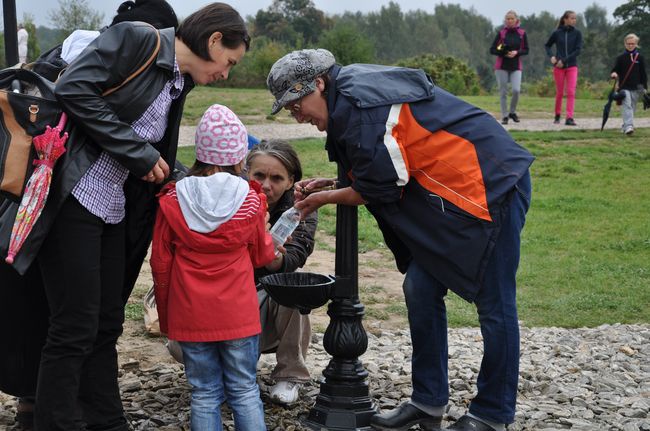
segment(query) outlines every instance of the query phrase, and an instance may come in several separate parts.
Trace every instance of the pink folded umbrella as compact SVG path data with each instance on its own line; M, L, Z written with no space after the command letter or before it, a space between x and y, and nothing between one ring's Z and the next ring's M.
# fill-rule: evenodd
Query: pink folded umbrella
M68 132L61 134L67 121L67 115L62 113L59 123L53 128L47 125L45 133L33 138L33 144L37 152L38 158L33 163L36 167L26 184L25 189L13 226L9 245L8 254L5 260L8 264L13 264L15 256L19 251L34 225L40 216L45 205L49 192L52 176L53 168L57 160L66 150L64 145L68 137Z

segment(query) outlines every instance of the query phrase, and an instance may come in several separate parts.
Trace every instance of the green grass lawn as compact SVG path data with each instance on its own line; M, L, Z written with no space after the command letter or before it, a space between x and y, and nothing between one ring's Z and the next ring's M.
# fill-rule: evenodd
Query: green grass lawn
M650 174L650 129L641 129L630 139L616 132L514 133L515 138L538 158L532 167L533 185L533 200L523 237L522 258L519 275L520 316L526 325L588 326L617 322L650 322Z
M517 111L522 120L529 119L552 119L554 115L554 98L546 98L526 95L524 94L520 97L517 108ZM575 105L575 111L574 115L576 119L594 117L601 118L606 99L577 99ZM496 116L500 116L499 100L498 95L489 95L487 96L462 96L461 98ZM640 102L637 106L636 118L650 117L650 110L644 111ZM620 108L614 104L611 109L610 114L610 119L620 117Z
M262 89L236 89L198 86L188 94L183 116L183 124L195 126L207 108L213 104L218 103L229 107L239 116L244 124L260 124L272 122L296 122L284 112L276 116L269 115L274 98L269 91Z
M273 117L268 115L273 101L272 95L266 89L237 89L209 87L197 87L189 93L184 112L183 125L196 125L203 113L211 104L218 103L230 107L242 120L246 124L260 124L272 122L285 123L293 123L294 121L285 111ZM552 119L553 113L554 99L529 96L523 94L518 105L518 112L522 119L545 118ZM590 117L601 117L605 100L597 99L577 99L575 109L576 119ZM499 102L497 94L486 96L462 96L463 99L499 117ZM639 103L636 117L650 117L650 110L644 111ZM613 105L610 118L620 117L620 109Z

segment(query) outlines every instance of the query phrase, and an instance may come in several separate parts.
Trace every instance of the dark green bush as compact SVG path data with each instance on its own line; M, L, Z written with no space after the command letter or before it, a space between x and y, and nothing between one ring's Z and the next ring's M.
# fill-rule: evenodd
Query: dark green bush
M576 90L576 97L580 99L606 99L612 88L612 81L591 81L584 79L578 78L578 82ZM550 71L548 75L534 82L526 83L522 86L522 92L535 96L544 97L554 97L556 92L554 79Z
M324 32L319 41L319 47L329 50L335 57L338 64L345 65L356 63L374 63L374 48L372 42L359 31L353 24L347 23L336 24L331 30Z
M229 78L225 81L220 81L217 85L221 87L248 88L265 88L267 76L273 64L281 57L292 50L292 49L281 43L270 40L265 37L258 37L253 40L250 51L245 54L240 64L236 65L231 71Z
M422 55L401 60L395 64L398 66L422 69L433 78L435 84L452 93L458 95L477 95L481 93L481 87L479 78L476 72L464 62L456 58L448 56L436 56L429 54Z

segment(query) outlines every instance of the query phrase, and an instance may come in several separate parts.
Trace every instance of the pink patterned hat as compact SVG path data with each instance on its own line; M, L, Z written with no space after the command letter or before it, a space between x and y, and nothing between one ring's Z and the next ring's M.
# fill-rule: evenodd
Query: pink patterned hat
M195 140L196 159L205 163L218 166L229 166L236 165L246 156L248 148L248 137L246 128L232 111L225 106L216 104L209 107L203 115L196 129Z

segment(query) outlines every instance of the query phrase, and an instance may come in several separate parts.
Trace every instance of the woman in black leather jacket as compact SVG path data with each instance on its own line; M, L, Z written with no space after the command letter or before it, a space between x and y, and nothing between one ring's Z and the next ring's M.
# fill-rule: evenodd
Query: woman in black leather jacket
M243 20L235 10L223 3L213 3L189 16L175 33L173 28L156 31L144 23L121 23L109 28L90 44L68 68L56 87L57 98L77 128L68 139L68 150L55 169L50 198L39 223L40 232L31 239L38 252L37 261L43 276L50 314L50 326L41 359L36 400L35 424L38 430L76 430L80 429L127 430L118 388L116 341L121 333L124 316L123 283L138 272L124 275L125 266L138 269L148 245L155 210L154 195L157 187L169 174L169 166L174 166L179 125L185 96L195 83L204 84L227 78L230 68L239 62L249 46L249 37ZM153 62L119 90L106 94L107 90L117 87L142 66L154 52ZM17 269L26 268L34 258L35 250L16 264Z
M16 422L25 429L31 429L33 425L33 414L37 379L41 353L47 335L49 313L39 266L34 261L22 276L2 260L0 264L0 277L4 288L0 290L0 327L5 328L7 336L0 341L0 391L20 397L16 407ZM127 21L143 21L159 29L172 27L176 30L179 24L173 8L164 0L127 0L120 4L110 26ZM62 57L62 45L57 45L40 56L32 65L33 71L54 82L69 64ZM10 213L14 216L17 204L0 199L0 214ZM125 303L133 287L134 280L124 284L123 297ZM10 220L0 216L0 227L5 223L11 227ZM90 41L86 41L83 45L79 44L77 53L81 52Z

